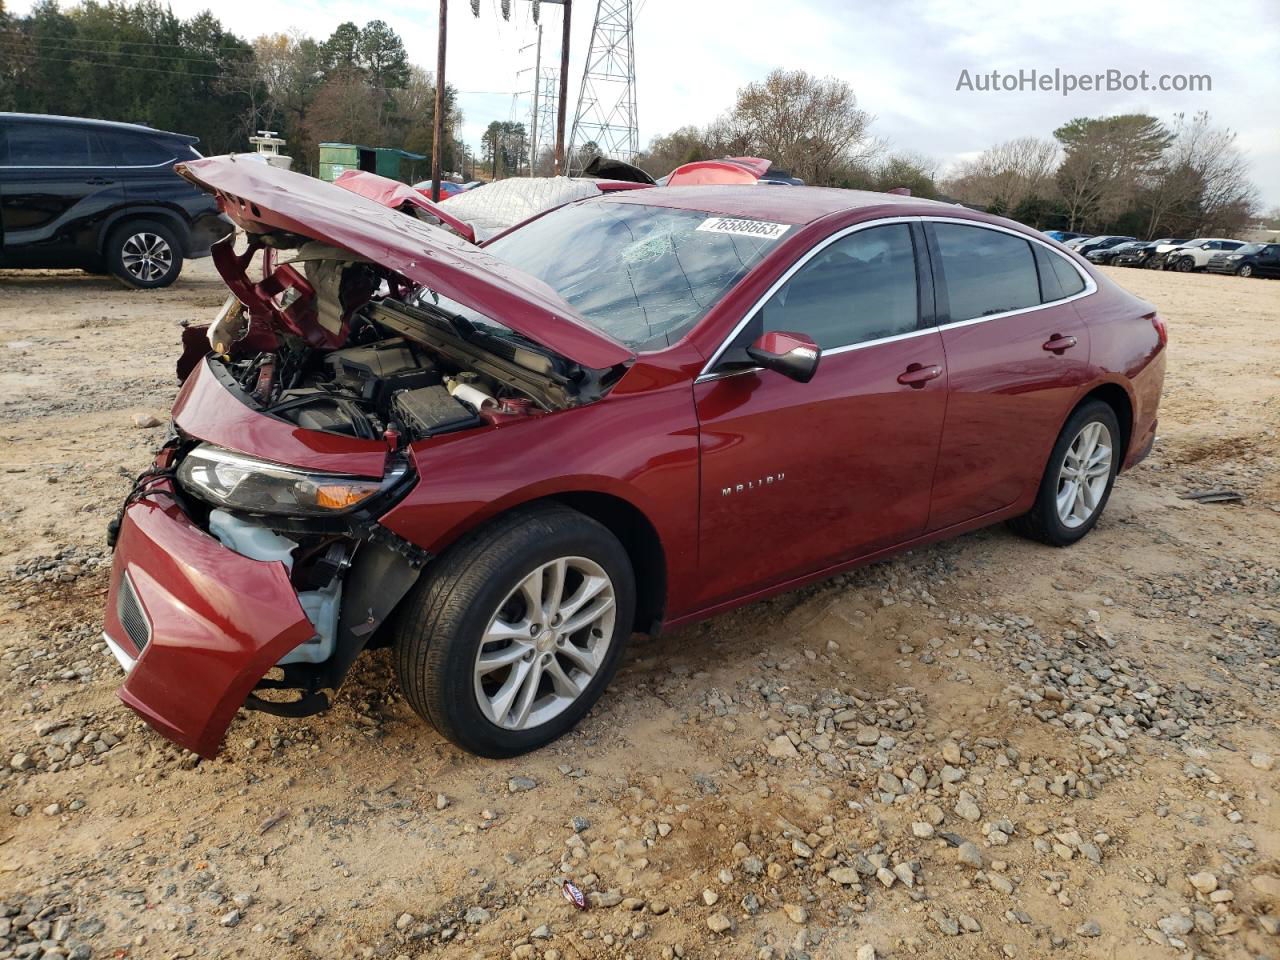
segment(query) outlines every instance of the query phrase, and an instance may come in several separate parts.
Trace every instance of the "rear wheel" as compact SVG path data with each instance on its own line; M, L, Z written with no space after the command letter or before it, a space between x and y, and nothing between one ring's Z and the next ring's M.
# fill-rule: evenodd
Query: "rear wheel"
M1120 429L1113 409L1103 401L1093 400L1079 407L1065 425L1051 454L1032 510L1009 524L1019 534L1056 546L1067 546L1083 538L1096 524L1108 501L1123 452L1119 449Z
M446 737L465 750L487 757L509 757L541 747L569 731L597 701L615 671L634 617L635 587L630 559L616 537L601 524L567 507L549 506L518 510L464 538L437 560L404 603L396 625L396 664L400 683L410 706Z
M181 247L173 230L162 222L147 220L133 220L115 229L110 235L105 252L108 267L111 273L128 286L141 289L154 289L168 286L176 280L182 269Z

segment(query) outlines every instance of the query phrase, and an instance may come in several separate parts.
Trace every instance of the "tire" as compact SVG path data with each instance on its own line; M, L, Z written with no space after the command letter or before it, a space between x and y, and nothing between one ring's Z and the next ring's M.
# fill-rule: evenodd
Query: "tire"
M1032 510L1008 524L1019 534L1058 547L1069 546L1082 538L1095 526L1106 507L1123 454L1117 447L1122 435L1113 409L1105 402L1094 400L1081 405L1069 418L1052 450ZM1066 519L1059 507L1059 491L1069 482L1062 475L1067 455L1087 428L1096 424L1107 432L1098 439L1108 441L1109 457L1105 485L1096 485L1094 495L1084 499L1093 501L1092 511L1083 517L1074 508Z
M109 236L104 252L109 272L127 286L139 289L156 289L170 286L178 277L182 268L182 247L174 230L160 221L139 219L129 221L115 228Z
M546 745L570 730L595 704L615 672L633 624L636 591L631 561L618 539L600 523L567 507L551 505L517 509L461 539L431 565L401 606L393 632L398 680L411 707L461 749L489 758L512 757ZM592 613L609 588L613 591L612 620L600 621L567 638L538 623L521 585L532 581L534 572L564 559L568 566L566 606L588 584L581 570L606 578L609 586L568 616L569 622ZM563 692L552 672L542 673L543 663L552 664L577 687L576 699ZM536 678L533 697L520 697L519 668ZM519 654L519 659L480 675L480 653L499 663ZM514 627L504 639L482 641L501 616L504 626ZM589 674L579 667L584 653L578 639L595 646L589 653L594 672ZM550 579L536 578L543 597L557 596ZM513 691L510 708L504 705L504 691ZM520 704L533 703L520 721Z
M1188 256L1184 256L1177 261L1176 268L1179 272L1193 272L1197 269L1194 259Z
M1254 273L1252 265L1248 264L1244 264L1236 271L1238 276L1246 278L1252 277Z

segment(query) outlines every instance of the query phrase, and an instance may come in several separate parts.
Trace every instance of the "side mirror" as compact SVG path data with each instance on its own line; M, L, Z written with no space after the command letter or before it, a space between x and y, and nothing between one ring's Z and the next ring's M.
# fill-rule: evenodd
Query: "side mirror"
M808 383L815 375L822 350L811 338L803 334L784 332L768 332L761 335L746 351L753 361L763 368L772 370L801 383Z

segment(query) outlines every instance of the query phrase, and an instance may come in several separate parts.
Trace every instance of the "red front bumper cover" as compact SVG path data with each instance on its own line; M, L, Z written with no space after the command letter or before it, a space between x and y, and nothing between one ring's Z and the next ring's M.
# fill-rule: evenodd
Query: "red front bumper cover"
M231 719L267 671L287 652L314 634L282 563L255 561L231 551L191 522L173 495L171 481L161 480L149 486L146 494L125 509L117 541L104 627L108 637L136 661L118 695L164 737L210 759L218 752Z

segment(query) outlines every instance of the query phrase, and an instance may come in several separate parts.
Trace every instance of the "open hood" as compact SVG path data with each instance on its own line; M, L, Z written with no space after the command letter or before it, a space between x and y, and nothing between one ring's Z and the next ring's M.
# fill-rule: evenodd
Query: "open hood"
M224 212L248 233L283 231L304 236L354 253L468 307L532 339L569 360L591 369L605 369L634 360L635 353L590 325L548 285L438 227L420 221L373 200L326 182L242 157L226 156L189 161L175 166L178 173L193 184L217 196Z

